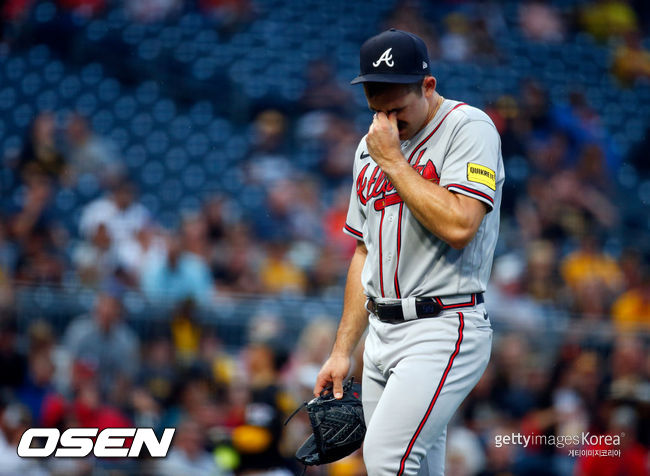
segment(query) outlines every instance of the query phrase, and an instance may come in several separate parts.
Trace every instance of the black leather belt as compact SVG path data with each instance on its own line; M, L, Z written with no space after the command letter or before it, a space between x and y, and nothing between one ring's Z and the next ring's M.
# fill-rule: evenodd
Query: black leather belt
M415 305L415 310L418 318L426 318L437 317L442 311L472 307L484 303L483 293L470 294L468 301L464 302L449 304L444 304L440 297L426 298L416 298ZM382 322L393 323L398 323L405 322L405 320L401 303L378 303L372 297L367 302L367 309L379 318Z

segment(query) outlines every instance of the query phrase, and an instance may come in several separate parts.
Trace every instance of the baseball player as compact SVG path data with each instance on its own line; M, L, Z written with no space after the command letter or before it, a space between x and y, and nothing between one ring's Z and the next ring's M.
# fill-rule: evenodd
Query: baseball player
M485 113L464 103L443 98L436 92L436 80L431 74L426 46L418 36L393 28L367 40L360 49L361 74L351 82L363 84L368 104L375 114L367 134L360 142L353 162L354 181L344 232L359 240L348 270L343 313L332 352L320 371L314 389L315 395L331 384L336 398L342 394L341 382L350 369L350 355L367 327L370 327L365 341L362 400L367 427L363 453L368 475L443 475L446 427L455 410L478 381L487 366L491 349L492 331L483 300L498 234L500 205L504 173L498 131Z

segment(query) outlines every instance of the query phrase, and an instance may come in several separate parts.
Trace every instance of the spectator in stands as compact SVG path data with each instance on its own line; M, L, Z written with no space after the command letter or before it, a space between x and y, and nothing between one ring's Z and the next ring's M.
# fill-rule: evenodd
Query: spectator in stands
M600 148L605 160L602 165L603 172L613 173L617 171L620 165L620 157L612 140L609 136L599 114L589 104L583 92L579 90L574 90L569 93L569 103L558 103L552 109L552 119L556 128L565 133L570 140L570 151L571 157L578 157L587 147L596 146ZM569 162L576 163L575 159Z
M171 330L173 346L175 351L176 357L180 362L191 363L198 359L201 340L201 327L196 315L197 311L195 302L191 299L184 299L178 303L173 312L171 322Z
M211 264L212 272L218 289L227 292L252 294L261 292L261 287L257 270L264 255L254 239L248 225L244 223L237 223L225 230L225 237L214 246Z
M118 259L112 246L111 237L105 223L99 222L93 231L89 231L90 235L88 240L80 242L76 247L73 253L72 259L81 284L93 287L96 287L105 282L113 276L119 265Z
M159 427L164 409L172 404L173 392L177 385L177 368L174 356L174 350L167 331L155 331L148 341L144 343L142 351L143 362L135 383L135 388L132 394L132 405L134 412L134 419L137 426L143 426L155 428Z
M97 295L91 314L81 316L69 324L63 340L64 347L76 362L84 364L95 372L99 381L99 388L104 399L111 401L120 401L128 396L127 390L137 374L140 364L139 339L130 327L122 321L124 310L123 311L121 289L114 285L109 284Z
M180 474L188 474L218 476L224 476L228 473L220 468L216 465L214 456L205 450L205 436L200 425L195 421L191 419L185 419L179 425L174 436L174 442L167 456L159 460L156 465L156 474L163 476L176 476Z
M272 470L279 476L290 476L289 466L281 452L283 429L283 421L286 415L297 406L281 386L280 373L287 361L288 353L279 341L256 341L250 343L243 351L243 357L250 389L250 397L247 407L243 424L233 430L233 446L241 455L241 464L238 470L244 473L257 471Z
M29 361L28 372L25 380L17 392L18 399L29 408L33 420L36 425L42 425L42 411L43 405L47 397L53 395L55 391L54 386L52 381L55 369L51 358L51 354L48 349L31 351L29 355Z
M613 320L618 329L622 331L637 331L650 330L650 259L646 258L642 268L640 282L636 285L632 286L616 299L611 310Z
M178 0L131 0L123 2L129 18L138 22L150 23L162 21L181 10L182 6L182 2Z
M15 279L26 282L55 283L60 283L66 266L61 252L65 244L66 234L55 220L51 205L53 190L52 180L42 173L34 173L26 176L26 191L23 202L19 211L11 216L9 228L12 237L18 245L18 254L15 266Z
M325 317L313 319L302 331L295 350L291 356L288 371L284 376L287 387L298 401L302 401L311 397L313 384L322 364L327 358L334 342L336 327L331 319Z
M74 183L83 175L89 175L96 179L100 185L106 185L110 183L112 178L124 175L124 166L119 159L116 145L105 138L97 135L93 132L87 119L79 114L74 114L69 118L66 128L66 155L68 162L69 179Z
M29 135L25 141L19 157L18 169L23 179L33 174L43 174L53 179L62 179L67 169L67 160L60 150L56 141L55 133L56 129L55 116L50 112L46 111L38 114L34 120L31 126Z
M598 1L585 3L580 12L580 20L582 27L596 39L603 42L612 37L624 35L631 32L637 31L638 27L637 15L627 0L599 0Z
M150 224L151 220L149 212L144 206L136 201L136 189L134 184L124 177L116 178L110 186L108 194L93 201L84 207L80 217L79 226L80 235L87 240L91 239L99 224L105 224L109 237L117 255L121 256L124 252L123 248L132 246L138 232Z
M631 32L625 35L623 44L616 50L612 66L612 72L623 86L630 87L634 85L637 80L646 80L650 79L650 51L642 45L642 36L636 32Z
M19 347L17 339L18 335L18 329L17 320L15 314L6 309L1 311L0 318L0 395L13 392L24 382L27 375L28 362L25 354Z
M604 296L610 299L621 290L622 282L622 274L616 260L602 250L597 237L592 230L585 233L581 240L578 248L563 259L560 268L563 279L574 293L579 292L580 288L594 284L598 285Z
M440 42L440 53L443 60L455 62L462 62L470 59L472 52L472 46L470 40L470 25L469 20L463 13L455 12L446 16L444 20L446 31L441 37Z
M520 3L519 12L519 22L521 30L525 37L533 41L558 43L564 40L566 27L562 18L556 7L545 2L536 0Z
M284 180L292 174L293 167L289 159L288 128L288 119L285 114L278 110L268 109L260 112L254 120L252 130L253 134L251 148L246 164L247 175L250 182L261 185L266 188L273 186L277 181Z
M209 259L211 254L207 219L203 213L190 212L183 215L181 225L180 233L183 246L185 250L205 260Z
M525 274L522 280L526 293L532 298L538 301L549 304L553 303L562 302L561 290L559 276L559 272L556 265L557 261L557 254L553 243L547 240L539 240L530 243L527 250L527 262Z
M42 460L31 458L22 458L17 455L16 449L23 434L26 430L33 426L28 410L22 405L18 403L0 406L0 460L2 464L0 468L0 475L7 476L13 475L30 476L46 476L50 474L42 467Z
M643 178L650 178L650 160L648 160L648 150L650 150L650 126L648 126L643 135L643 137L639 143L632 147L625 159L625 163L626 163L634 167L635 171Z
M293 263L288 255L289 245L286 240L279 237L269 243L266 247L266 258L261 264L259 271L260 280L265 292L272 293L286 293L303 294L307 287L307 278L304 272Z
M230 34L236 31L250 21L254 14L253 6L249 0L197 0L198 7L203 14L217 21L220 32Z
M328 111L338 115L345 115L351 113L351 107L353 103L351 95L351 90L341 87L336 80L333 68L329 61L322 59L311 62L308 66L305 74L306 78L306 83L303 95L299 102L300 106L305 112L317 110L320 111Z
M430 58L438 58L440 55L440 48L438 39L433 22L427 20L418 2L409 0L396 4L394 9L385 23L385 29L394 28L410 32L419 36L425 42Z
M175 236L170 236L167 241L167 251L165 255L153 259L146 263L142 271L140 285L143 292L151 302L169 302L173 303L188 298L192 299L199 303L207 303L212 299L214 291L214 285L210 269L206 261L201 257L185 249L179 238Z
M112 239L119 243L133 238L134 234L149 222L149 213L145 207L135 201L136 190L134 184L124 177L115 179L111 185L109 194L93 201L84 208L80 220L80 231L82 236L89 236L89 232L99 223L105 223Z

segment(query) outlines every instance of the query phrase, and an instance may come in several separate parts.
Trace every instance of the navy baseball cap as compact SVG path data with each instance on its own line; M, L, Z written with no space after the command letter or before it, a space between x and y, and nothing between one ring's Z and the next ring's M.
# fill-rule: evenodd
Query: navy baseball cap
M400 83L404 84L418 82L426 75L430 75L429 59L426 45L422 39L416 35L402 30L390 29L372 37L363 43L360 52L360 74L350 84L356 84L366 82Z

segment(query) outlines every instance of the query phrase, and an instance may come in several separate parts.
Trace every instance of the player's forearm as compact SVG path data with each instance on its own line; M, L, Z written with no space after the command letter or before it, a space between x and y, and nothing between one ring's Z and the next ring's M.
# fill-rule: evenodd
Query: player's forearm
M403 159L385 170L394 187L418 221L432 233L454 248L459 249L464 247L471 242L479 227L484 214L467 207L467 203L463 201L463 197L447 190L447 189L425 179Z
M363 291L361 279L361 275L367 255L367 249L360 241L357 246L349 267L345 289L343 311L337 334L336 340L332 351L332 355L336 355L349 357L358 343L368 324L368 314L365 308L366 297Z

